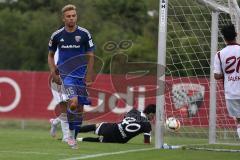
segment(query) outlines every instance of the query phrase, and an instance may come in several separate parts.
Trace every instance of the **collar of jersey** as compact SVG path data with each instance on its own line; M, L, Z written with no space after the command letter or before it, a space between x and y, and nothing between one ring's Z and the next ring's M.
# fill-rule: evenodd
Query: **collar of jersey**
M71 34L72 33L76 32L76 31L78 28L78 26L76 26L76 29L72 32L67 31L65 27L64 26L64 31Z
M236 43L237 42L233 42L231 43L226 44L229 45L240 45L240 44Z

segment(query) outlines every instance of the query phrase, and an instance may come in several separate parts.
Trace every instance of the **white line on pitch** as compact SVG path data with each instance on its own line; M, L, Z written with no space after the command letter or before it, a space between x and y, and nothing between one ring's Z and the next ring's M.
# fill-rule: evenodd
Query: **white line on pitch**
M77 160L86 159L100 157L106 156L115 155L121 154L134 152L145 151L153 150L156 148L145 148L141 149L127 150L115 152L110 152L95 154L82 156L78 157L75 157L64 159L61 160Z

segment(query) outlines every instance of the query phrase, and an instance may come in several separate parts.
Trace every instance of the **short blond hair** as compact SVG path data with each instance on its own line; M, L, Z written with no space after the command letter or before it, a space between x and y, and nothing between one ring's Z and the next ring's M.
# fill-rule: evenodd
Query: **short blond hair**
M62 11L61 9L62 13L63 15L66 11L75 10L76 12L76 6L71 4L67 4L69 5L65 5L62 9Z

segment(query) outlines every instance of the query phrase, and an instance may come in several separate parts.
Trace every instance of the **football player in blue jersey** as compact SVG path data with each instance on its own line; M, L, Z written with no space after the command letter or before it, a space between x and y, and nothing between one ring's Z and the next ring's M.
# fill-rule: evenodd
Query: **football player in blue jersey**
M49 42L49 46L48 63L52 77L54 82L58 84L63 84L65 90L69 98L68 105L67 113L70 133L68 143L72 148L77 148L76 139L77 134L81 124L82 120L83 105L87 105L91 104L87 94L86 86L91 84L93 80L94 49L94 44L91 35L88 30L77 25L77 13L76 8L73 4L68 4L62 8L62 19L64 23L64 27L54 32L51 37ZM54 53L58 48L59 54L57 65L55 65L54 58Z

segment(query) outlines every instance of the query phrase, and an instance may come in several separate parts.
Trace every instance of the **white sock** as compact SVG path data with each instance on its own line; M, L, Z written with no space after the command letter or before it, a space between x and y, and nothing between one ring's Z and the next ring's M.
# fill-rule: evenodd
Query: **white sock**
M240 124L238 124L237 127L237 133L240 140Z
M69 125L67 119L67 115L63 113L62 112L61 119L61 127L63 135L63 140L67 139L69 137L68 133L69 135Z
M55 125L58 125L60 122L60 118L58 117L54 119L52 123Z
M70 130L69 128L69 138L74 139L75 135L75 130Z

